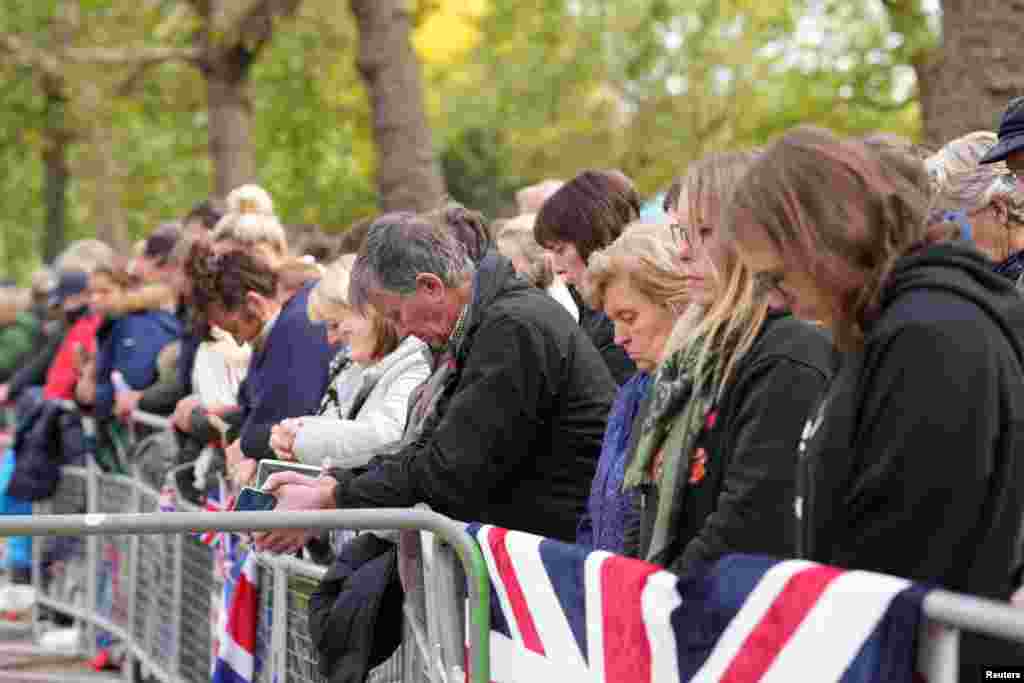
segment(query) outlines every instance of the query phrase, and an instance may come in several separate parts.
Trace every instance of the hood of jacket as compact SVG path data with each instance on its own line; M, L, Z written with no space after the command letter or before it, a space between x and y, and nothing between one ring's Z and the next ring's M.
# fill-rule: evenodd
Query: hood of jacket
M510 260L500 254L494 249L489 249L477 265L473 281L472 299L466 322L466 339L470 338L482 321L484 311L498 298L510 292L528 290L533 286L517 275Z
M984 311L1003 330L1019 361L1024 365L1024 300L1012 281L993 271L991 262L978 251L960 242L953 242L929 246L908 254L897 261L883 290L880 303L882 311L903 294L914 289L934 289L954 293L972 302Z

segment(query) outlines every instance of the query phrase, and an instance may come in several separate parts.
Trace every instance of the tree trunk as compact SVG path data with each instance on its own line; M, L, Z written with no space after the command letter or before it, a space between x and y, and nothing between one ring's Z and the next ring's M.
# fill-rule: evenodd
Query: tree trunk
M44 178L44 201L46 212L46 221L42 239L41 251L44 263L52 263L66 244L67 189L69 184L70 174L68 162L68 152L71 141L65 126L65 111L66 103L62 95L51 90L46 96L46 128L44 132L45 140L42 156L45 171Z
M370 97L373 116L373 129L377 152L377 180L381 211L424 210L436 207L444 194L444 183L436 157L424 108L419 62L410 42L410 16L403 0L350 0L350 7L359 28L359 50L357 65Z
M926 144L938 146L974 130L996 130L1001 113L1011 98L1024 94L1024 41L1020 41L1019 30L1024 23L1024 3L1001 0L942 0L942 45L933 53L924 53L915 62Z
M223 199L233 188L256 180L252 124L253 113L249 90L249 59L245 52L239 49L217 55L205 71L208 100L208 130L210 155L214 166L214 193Z

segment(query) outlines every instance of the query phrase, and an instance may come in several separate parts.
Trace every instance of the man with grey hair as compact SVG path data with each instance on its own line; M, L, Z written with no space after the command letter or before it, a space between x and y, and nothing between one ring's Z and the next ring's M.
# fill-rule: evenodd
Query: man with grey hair
M509 260L490 249L476 264L440 218L404 213L381 216L370 228L353 270L350 299L356 305L370 306L398 325L402 333L418 336L441 354L449 354L451 372L440 389L433 414L425 420L420 437L394 454L377 457L363 473L335 469L317 485L317 495L287 491L299 483L285 485L285 474L269 484L279 497L279 509L315 506L326 508L402 507L424 502L437 511L459 519L479 521L571 541L586 502L616 386L606 366L587 336L558 303L517 276Z

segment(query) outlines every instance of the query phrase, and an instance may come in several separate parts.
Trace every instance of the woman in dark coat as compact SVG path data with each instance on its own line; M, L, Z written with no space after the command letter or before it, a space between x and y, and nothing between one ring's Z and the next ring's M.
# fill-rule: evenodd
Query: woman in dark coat
M752 274L736 256L734 245L720 229L721 207L755 156L747 152L714 155L692 166L684 180L677 228L695 310L688 311L674 330L665 359L655 377L652 398L633 459L626 471L625 486L641 490L642 518L629 543L633 554L682 574L731 553L761 553L787 558L796 551L791 514L796 468L796 449L805 420L831 378L832 346L823 329L795 318L783 304L759 293Z
M552 253L556 272L569 286L574 301L579 311L579 324L600 353L617 384L621 386L636 373L636 365L614 341L613 323L603 312L593 310L586 305L579 292L590 255L612 243L629 223L639 219L640 206L639 197L630 180L622 172L586 170L580 173L545 201L536 217L533 233L537 242Z
M1021 460L1024 451L1024 302L1014 290L1013 282L992 271L991 263L972 247L961 242L928 243L925 226L929 204L927 177L921 163L890 151L874 150L819 129L800 127L775 142L738 188L726 225L740 244L740 256L760 281L832 330L844 357L841 371L806 427L800 446L799 485L794 507L801 556L846 568L878 571L998 600L1007 600L1014 590L1024 496ZM960 645L961 680L976 680L981 666L1024 664L1024 647L964 633Z

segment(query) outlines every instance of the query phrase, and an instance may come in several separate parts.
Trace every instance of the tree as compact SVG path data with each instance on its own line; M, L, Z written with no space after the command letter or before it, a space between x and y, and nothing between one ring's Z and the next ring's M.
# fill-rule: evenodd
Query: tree
M294 14L302 0L257 0L241 3L224 0L189 0L202 21L194 43L201 52L198 63L206 82L209 117L209 146L215 169L214 193L223 197L233 188L255 180L257 176L252 138L252 105L250 97L250 69L260 52L272 39L277 21Z
M425 114L419 64L410 42L411 18L403 0L350 0L350 7L359 28L359 47L357 65L370 97L373 115L373 133L377 149L377 164L376 171L380 209L385 212L399 210L423 210L435 207L444 194L444 185L434 151L430 127Z
M70 0L33 3L30 7L9 6L0 15L0 54L8 64L29 74L35 90L42 95L43 107L32 117L40 138L40 152L45 171L43 194L46 210L46 219L41 248L44 261L52 260L66 241L67 203L71 175L69 164L72 143L107 130L91 125L89 116L75 115L76 100L90 99L96 114L96 103L107 101L96 82L103 82L103 76L90 71L84 75L75 66L99 64L132 67L136 70L126 79L118 82L115 88L125 94L131 91L141 72L153 64L169 60L193 57L192 51L169 48L108 49L76 46L74 41L82 32L82 9L79 1ZM126 239L118 201L107 197L97 204L107 209L96 222L99 237L118 247L125 246ZM109 145L101 148L101 175L109 175L112 169L112 151Z
M884 0L893 30L904 36L905 54L917 77L917 94L921 107L925 141L936 147L973 130L993 130L1009 99L1024 94L1024 46L1019 39L1019 28L1024 22L1024 4L1002 0L942 0L941 36L935 36L921 0Z

